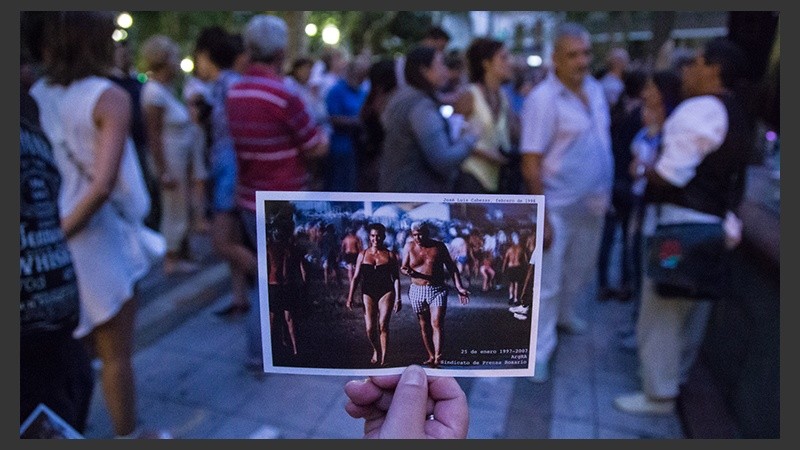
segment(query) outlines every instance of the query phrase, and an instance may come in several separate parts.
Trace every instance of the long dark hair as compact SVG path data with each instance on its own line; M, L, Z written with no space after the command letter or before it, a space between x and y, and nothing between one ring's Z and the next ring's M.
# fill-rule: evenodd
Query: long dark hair
M375 109L375 102L379 95L390 92L396 88L397 84L397 79L395 69L395 63L393 59L383 58L373 63L370 67L368 77L370 84L370 89L360 111L362 119L367 119L370 115L379 113Z
M422 68L430 68L438 51L432 47L422 46L416 46L407 53L404 68L404 75L407 83L412 86L428 94L433 98L436 98L435 94L437 87L432 85L424 76L422 72Z
M195 43L195 54L204 51L208 52L209 59L217 66L221 69L228 69L232 68L237 58L244 50L242 39L240 35L231 34L221 26L217 25L213 25L201 29Z
M483 61L490 60L502 49L504 44L500 41L483 37L473 39L466 52L466 56L469 78L472 83L483 83L485 75L485 69L483 65Z
M380 91L387 92L393 90L397 85L397 79L395 69L394 60L387 58L383 58L373 63L370 68L368 75L371 87Z
M115 48L112 34L115 30L114 15L111 11L49 11L33 13L39 17L32 17L34 24L26 33L28 48L34 56L41 59L43 72L48 78L50 82L65 86L77 80L90 76L107 76L114 62L114 54Z
M661 95L665 110L667 117L682 100L681 82L681 78L675 71L669 70L662 70L652 73L650 76Z
M404 70L405 79L408 84L424 92L428 97L432 99L437 107L441 106L442 102L437 95L438 88L430 83L424 76L422 72L422 68L430 68L438 52L435 48L421 45L412 49L407 53ZM452 137L450 133L450 122L441 115L447 133L447 140L452 144Z

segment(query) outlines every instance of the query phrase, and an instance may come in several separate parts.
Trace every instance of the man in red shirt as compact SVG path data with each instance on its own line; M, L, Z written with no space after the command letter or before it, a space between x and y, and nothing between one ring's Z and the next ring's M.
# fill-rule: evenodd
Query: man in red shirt
M252 250L256 254L256 217L255 192L260 190L293 191L308 189L310 178L309 164L328 154L328 136L309 114L300 96L288 89L284 83L282 69L288 38L288 29L284 20L272 15L261 14L253 17L244 28L242 35L245 47L250 56L250 63L240 79L229 88L226 101L227 118L237 157L238 173L236 200ZM248 367L258 370L263 370L257 287L251 289L252 312L248 325Z

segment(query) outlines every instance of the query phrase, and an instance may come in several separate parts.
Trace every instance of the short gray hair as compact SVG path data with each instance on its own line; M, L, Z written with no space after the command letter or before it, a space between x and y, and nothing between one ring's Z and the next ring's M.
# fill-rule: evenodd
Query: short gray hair
M251 18L245 27L242 34L245 48L250 51L251 59L255 61L270 62L281 52L288 46L288 28L286 22L279 17L273 15L261 14Z
M419 231L421 234L426 235L430 233L430 227L428 223L424 221L416 221L411 224L411 230L414 231Z
M583 38L589 40L591 39L591 35L583 25L573 22L566 22L558 25L555 31L555 36L554 41L557 45L560 40L567 37L578 38Z

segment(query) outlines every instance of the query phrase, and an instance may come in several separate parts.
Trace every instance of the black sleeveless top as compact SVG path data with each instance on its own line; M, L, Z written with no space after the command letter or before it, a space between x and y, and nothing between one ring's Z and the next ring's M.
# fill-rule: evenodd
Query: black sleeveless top
M654 183L648 183L646 194L647 200L654 203L670 203L724 218L727 211L735 208L741 202L744 192L745 172L755 144L753 123L748 116L740 102L731 93L716 96L723 102L728 114L728 130L721 146L706 156L697 167L695 176L682 188L670 185L657 187Z
M376 300L381 297L387 292L393 291L394 287L392 273L393 262L378 265L364 264L361 265L362 277L362 292Z

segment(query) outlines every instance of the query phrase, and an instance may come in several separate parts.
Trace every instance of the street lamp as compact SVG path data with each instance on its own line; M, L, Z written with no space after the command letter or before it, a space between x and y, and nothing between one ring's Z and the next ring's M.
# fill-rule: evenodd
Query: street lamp
M323 42L329 45L334 45L338 43L340 38L340 32L338 28L334 25L326 25L322 31L322 38Z
M131 15L127 12L123 12L118 16L116 21L118 26L124 29L130 28L131 27L133 23L133 19Z
M185 58L180 62L180 66L182 70L186 73L190 73L193 71L194 67L194 63L189 57Z
M128 34L126 30L122 29L115 29L112 33L112 39L116 42L124 41L127 38Z
M117 16L116 23L118 27L112 34L112 38L115 42L119 42L123 41L128 38L128 34L127 29L131 27L133 23L133 19L131 15L127 12L123 12Z
M312 37L316 35L318 31L318 29L316 25L312 23L308 23L305 28L305 32L307 36Z

